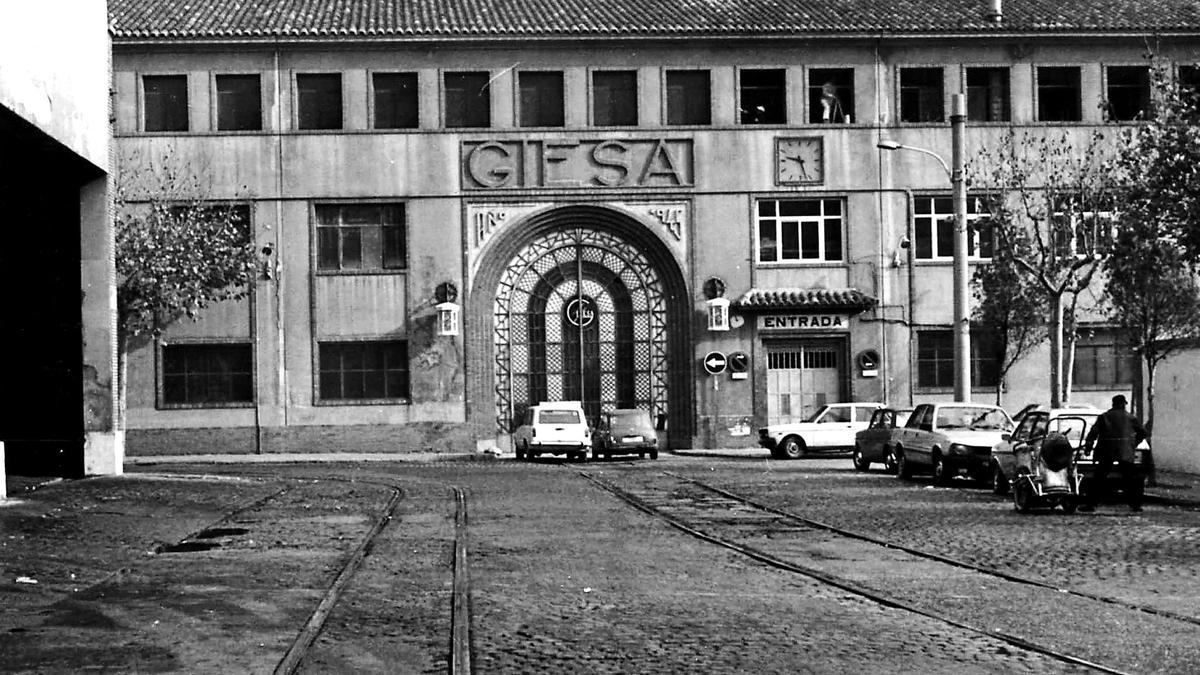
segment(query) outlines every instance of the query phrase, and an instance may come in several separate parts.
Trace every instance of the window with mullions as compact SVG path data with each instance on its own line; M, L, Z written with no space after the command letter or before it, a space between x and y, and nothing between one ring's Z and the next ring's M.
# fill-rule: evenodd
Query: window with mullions
M338 204L338 205L315 205L317 240L317 269L321 271L401 270L406 268L405 223L405 212L403 204Z
M923 260L953 260L954 234L954 220L953 199L949 197L915 197L914 202L914 231L917 258ZM984 204L978 199L967 199L968 236L968 254L970 258L987 259L992 258L993 244L993 231Z
M1044 66L1036 68L1037 117L1037 121L1081 121L1081 76L1079 67Z
M809 91L809 122L814 124L823 123L848 123L854 120L854 87L853 68L819 69L813 68L808 71Z
M820 199L760 200L757 206L758 262L839 262L843 260L843 201L838 198Z
M995 122L1006 122L1010 120L1009 83L1009 69L1005 67L968 67L966 71L967 99L967 119L972 121Z
M1076 343L1074 366L1072 373L1072 381L1074 385L1087 387L1110 388L1128 387L1133 384L1135 371L1140 367L1137 356L1125 338L1116 330L1109 328L1083 329Z
M782 69L745 69L740 72L740 96L739 119L742 124L786 124L786 71Z
M260 75L215 75L217 98L217 129L223 131L254 131L262 129Z
M1150 70L1145 66L1108 66L1106 70L1106 97L1105 108L1106 118L1110 121L1129 121L1147 118L1151 113L1151 97Z
M900 85L900 122L944 122L944 87L943 70L939 67L922 67L920 68L901 68L899 77Z
M564 81L562 72L519 72L518 77L519 103L519 117L520 127L564 127Z
M297 96L297 119L299 130L334 130L343 128L342 82L341 75L337 73L331 74L296 74Z
M188 112L187 75L168 75L152 76L143 76L143 110L144 116L143 125L144 131L150 132L173 131L185 131L189 130Z
M319 398L323 401L387 400L406 400L409 396L409 371L407 341L356 341L352 342L320 342L318 350L319 374Z
M162 346L162 403L173 406L215 406L252 403L254 399L253 384L253 360L252 345L248 343L233 344L171 344Z
M709 70L675 70L666 72L667 107L667 125L706 125L711 123L711 90Z
M597 126L635 126L638 122L638 112L637 101L638 95L636 71L594 71L592 75L593 124Z
M418 100L418 78L416 73L372 73L372 85L374 97L374 129L396 129L417 128L419 119Z
M947 329L917 331L917 386L923 388L951 388L954 383L954 363L953 332ZM971 331L971 387L995 387L998 381L999 363L991 343L992 339L990 335L982 332Z
M1116 212L1110 209L1107 199L1093 199L1091 203L1086 204L1073 197L1067 196L1058 196L1054 201L1050 218L1052 230L1060 251L1068 252L1076 256L1087 256L1105 253L1111 246L1116 234Z
M490 75L486 72L444 73L444 123L446 128L480 128L490 126Z

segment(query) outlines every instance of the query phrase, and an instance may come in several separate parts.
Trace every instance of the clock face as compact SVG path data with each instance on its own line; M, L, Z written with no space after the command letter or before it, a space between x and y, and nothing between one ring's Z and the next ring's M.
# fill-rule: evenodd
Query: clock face
M819 137L801 137L797 138L776 138L775 160L776 164L776 182L781 185L790 184L821 184L824 179L824 164L823 139Z

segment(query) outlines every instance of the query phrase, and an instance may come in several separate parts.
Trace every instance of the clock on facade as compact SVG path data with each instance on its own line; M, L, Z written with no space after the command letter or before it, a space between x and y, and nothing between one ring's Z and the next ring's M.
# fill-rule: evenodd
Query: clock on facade
M792 138L777 138L775 154L776 170L776 183L780 185L819 184L824 182L824 162L823 137L794 137Z

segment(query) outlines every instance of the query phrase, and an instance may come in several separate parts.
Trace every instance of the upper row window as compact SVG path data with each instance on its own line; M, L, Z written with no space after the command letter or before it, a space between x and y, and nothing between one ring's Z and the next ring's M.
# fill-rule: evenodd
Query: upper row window
M738 87L738 122L747 125L787 124L787 70L779 68L740 69ZM335 130L344 128L343 86L341 73L299 73L295 75L297 128L304 130ZM519 71L516 76L518 124L523 127L563 127L566 119L563 71ZM486 128L492 126L490 72L448 72L443 75L444 126L448 128ZM215 74L216 129L222 131L254 131L263 129L261 81L258 74ZM898 72L898 120L905 123L937 123L946 120L944 67L901 67ZM419 127L419 106L417 73L372 73L372 128L399 129ZM636 70L593 71L591 76L592 124L599 126L635 126L638 122L638 79ZM1068 122L1082 120L1081 66L1037 66L1034 70L1037 121ZM189 130L188 79L187 75L146 75L142 77L145 132L173 132ZM699 126L712 124L711 71L703 69L665 71L666 124ZM854 71L850 68L813 68L808 71L808 123L848 123L854 120ZM1144 118L1151 113L1151 85L1148 67L1115 65L1105 67L1104 109L1107 120L1126 121ZM1011 121L1010 71L1009 67L965 67L968 120L987 122ZM1180 67L1180 81L1190 86L1200 79L1194 68Z
M839 262L843 260L843 204L841 199L835 198L815 199L761 200L757 203L758 260L765 263L782 262Z

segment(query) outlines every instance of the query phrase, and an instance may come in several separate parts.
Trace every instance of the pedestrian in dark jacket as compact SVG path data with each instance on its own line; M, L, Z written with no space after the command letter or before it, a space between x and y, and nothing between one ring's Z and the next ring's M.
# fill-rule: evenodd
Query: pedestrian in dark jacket
M1141 511L1142 485L1139 469L1135 462L1137 446L1147 437L1147 433L1139 421L1125 410L1127 399L1122 395L1115 395L1112 400L1112 408L1099 415L1088 434L1085 443L1088 452L1095 448L1094 459L1096 463L1094 481L1088 501L1081 509L1092 511L1102 495L1108 492L1108 476L1111 471L1113 462L1117 462L1122 478L1122 491L1131 511Z

